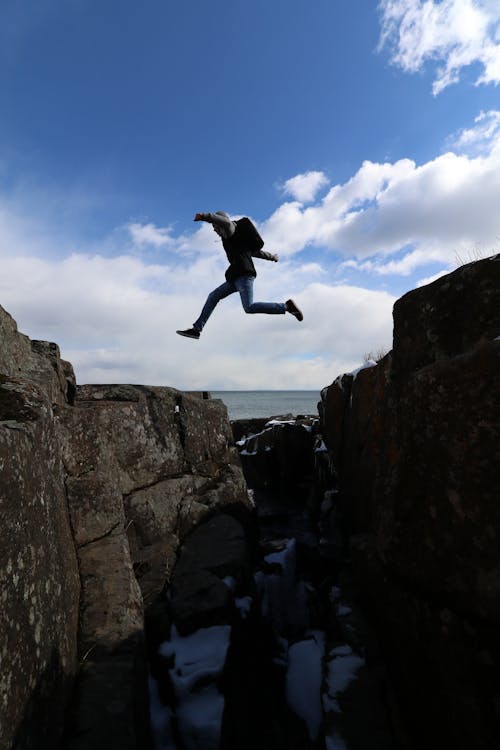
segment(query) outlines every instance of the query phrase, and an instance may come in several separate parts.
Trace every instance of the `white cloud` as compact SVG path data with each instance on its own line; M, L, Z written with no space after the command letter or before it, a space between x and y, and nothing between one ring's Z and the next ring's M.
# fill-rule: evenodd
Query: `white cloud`
M391 276L425 276L427 281L476 250L488 256L500 238L500 113L493 111L479 115L473 126L455 135L452 149L419 166L408 158L382 164L366 161L348 181L331 186L326 195L307 205L288 200L259 225L268 249L280 251L280 264L257 261L256 299L284 301L292 296L304 310L305 320L301 325L291 316L244 315L237 294L220 303L198 343L177 337L175 329L190 326L198 315L207 293L223 280L226 260L218 239L207 224L193 226L194 232L176 235L173 230L150 224L129 225L129 234L113 231L99 243L69 242L66 249L51 223L32 222L21 202L0 203L0 303L17 319L20 329L32 337L59 342L64 357L73 362L79 382L129 382L170 385L181 388L321 388L340 372L354 369L367 351L391 347L393 294L336 282L338 272L356 269L389 286ZM133 253L135 246L156 248L155 257ZM321 263L313 252L302 252L313 245L322 249ZM51 235L60 243L56 254L49 252ZM334 271L327 257L328 249L333 252Z
M382 27L379 47L390 46L393 62L407 72L417 72L428 62L433 61L440 63L432 90L436 96L445 88L459 80L461 70L474 63L480 63L483 71L477 80L477 84L498 84L500 80L500 5L497 0L421 0L381 0L379 7L381 13Z
M443 270L429 277L427 277L422 279L417 282L416 287L421 288L419 287L425 286L437 280L447 273L447 270Z
M173 244L174 240L171 236L171 227L162 228L157 226L152 223L145 224L135 223L131 223L127 227L134 244L140 247L150 245L157 248L161 247L165 247Z
M471 128L467 128L463 129L457 134L450 139L450 147L454 148L462 153L466 153L471 156L482 154L486 156L491 149L492 142L500 141L500 111L494 110L486 112L482 111L475 119L475 126Z
M336 252L350 260L350 266L369 272L406 275L431 262L451 267L457 254L470 252L471 248L481 247L487 254L499 243L500 229L500 112L492 111L480 115L472 128L466 129L454 137L455 151L450 150L421 165L409 159L382 164L365 161L354 176L343 184L334 185L320 202L306 207L297 202L285 203L277 209L261 227L267 242L286 256L296 255L308 246L320 246Z
M313 201L320 189L326 186L329 181L325 174L320 171L310 171L294 176L286 181L283 186L284 193L290 196L295 200L303 203Z
M220 303L199 341L190 341L177 336L174 330L191 325L211 288L222 281L226 260L220 248L181 256L177 262L167 265L124 254L105 257L95 253L74 253L58 258L43 257L36 246L31 254L26 245L17 253L16 226L11 226L5 214L4 229L9 225L8 246L0 240L2 271L0 278L0 303L17 320L20 330L32 337L57 341L64 357L74 364L78 382L128 382L169 385L186 389L252 388L321 388L342 371L351 370L361 362L364 352L379 346L390 347L394 297L387 293L322 282L326 272L318 263L287 259L277 264L257 261L259 275L255 285L255 299L283 301L292 296L304 310L305 320L300 324L291 316L245 316L237 294Z

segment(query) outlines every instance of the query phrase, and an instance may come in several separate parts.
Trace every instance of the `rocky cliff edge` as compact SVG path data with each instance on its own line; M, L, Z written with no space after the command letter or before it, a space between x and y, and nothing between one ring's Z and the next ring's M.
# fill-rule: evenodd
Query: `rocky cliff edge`
M66 726L65 746L75 749L89 745L126 748L147 745L137 733L148 729L143 629L145 611L170 580L180 544L192 529L219 510L247 509L250 503L223 402L169 388L121 385L77 387L71 365L61 359L57 344L32 340L18 331L14 319L0 306L0 503L3 527L0 561L2 607L0 611L0 747L51 748L58 746Z
M399 299L394 308L394 338L392 351L379 362L354 373L340 376L322 392L320 411L330 454L340 476L341 490L339 501L343 525L359 586L385 640L387 654L417 737L428 747L443 746L489 748L500 735L500 640L497 633L500 622L500 255L467 265Z

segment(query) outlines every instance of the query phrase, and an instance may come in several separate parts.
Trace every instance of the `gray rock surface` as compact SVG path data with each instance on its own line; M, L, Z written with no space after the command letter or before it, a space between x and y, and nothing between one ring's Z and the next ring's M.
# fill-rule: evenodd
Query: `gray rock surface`
M232 600L228 583L223 583L224 579L233 579L235 587L248 580L250 573L250 563L248 547L243 527L235 518L223 513L219 513L197 527L187 538L180 551L179 558L175 569L169 594L174 623L181 634L187 634L199 628L224 623L230 620L229 608Z
M77 629L80 588L76 557L70 528L64 484L65 474L54 412L66 403L66 381L60 361L54 366L52 355L57 356L57 350L48 351L21 335L11 317L0 307L0 509L2 520L2 541L0 547L0 584L1 596L0 619L0 744L1 748L20 747L51 747L58 739L77 667Z
M500 255L462 267L429 285L408 293L394 305L394 348L377 366L337 380L322 393L321 412L327 443L341 479L341 502L345 530L351 537L351 553L361 590L384 634L388 656L418 739L431 746L420 722L423 710L435 727L432 747L448 742L458 748L491 746L500 729L500 640L497 633L500 620L500 518L498 502L500 446Z
M249 508L248 496L223 402L169 388L124 385L76 386L71 366L62 360L56 344L31 341L18 331L13 318L0 307L0 499L4 528L0 557L0 578L2 582L0 712L0 744L2 748L56 747L66 721L68 748L100 747L141 748L147 744L147 692L144 632L145 607L152 606L171 579L181 541L201 522L222 508ZM71 721L66 720L71 701Z

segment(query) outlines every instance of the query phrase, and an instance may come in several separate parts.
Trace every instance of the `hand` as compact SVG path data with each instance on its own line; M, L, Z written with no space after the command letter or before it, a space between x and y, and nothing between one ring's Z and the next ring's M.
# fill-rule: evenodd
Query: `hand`
M279 256L277 254L273 254L272 256L272 260L275 262L278 262L279 260Z
M194 219L194 221L202 221L202 214L200 213L196 213Z

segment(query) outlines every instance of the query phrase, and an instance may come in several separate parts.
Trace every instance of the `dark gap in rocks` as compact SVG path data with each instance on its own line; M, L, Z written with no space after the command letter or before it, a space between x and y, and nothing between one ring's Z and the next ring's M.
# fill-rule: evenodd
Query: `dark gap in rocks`
M346 561L345 548L338 526L337 479L321 436L318 418L291 419L258 421L233 426L247 483L256 503L253 514L236 506L214 511L184 539L170 583L145 612L154 732L164 748L218 750L311 750L405 750L395 704L377 641L359 609Z

